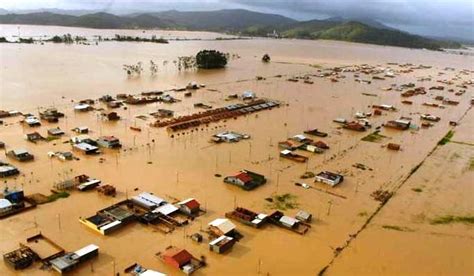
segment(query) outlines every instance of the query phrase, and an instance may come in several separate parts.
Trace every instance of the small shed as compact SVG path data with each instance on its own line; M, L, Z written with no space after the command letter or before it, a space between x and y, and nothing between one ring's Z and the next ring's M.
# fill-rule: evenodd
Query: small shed
M209 243L209 249L212 251L220 254L225 252L229 250L233 247L235 243L235 239L234 238L223 235L222 235Z

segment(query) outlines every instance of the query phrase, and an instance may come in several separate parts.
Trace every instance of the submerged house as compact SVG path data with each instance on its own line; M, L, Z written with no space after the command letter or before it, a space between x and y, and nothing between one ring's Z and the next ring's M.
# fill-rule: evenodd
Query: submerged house
M333 187L343 182L344 178L342 175L334 173L328 171L325 171L321 172L315 176L315 182L319 182L327 184Z
M195 199L193 198L189 198L187 199L177 203L178 208L179 206L180 211L188 215L195 215L199 213L200 211L200 205L198 201Z
M58 127L50 129L48 129L48 135L53 136L60 136L65 134L65 132Z
M73 131L79 134L87 134L89 131L88 127L84 126L81 126L74 128Z
M95 231L103 235L107 235L129 223L135 220L136 218L134 213L123 207L118 204L116 204L99 211L94 215L85 219L81 218L79 221L86 226Z
M28 126L32 127L41 126L41 123L39 119L34 116L29 116L24 119L24 124L25 122Z
M305 234L310 228L312 226L308 224L295 218L287 216L283 213L279 211L276 211L270 215L269 218L272 223L283 228L290 230L299 234L301 235Z
M24 149L16 149L8 152L7 155L8 156L17 160L21 162L31 161L34 160L34 156Z
M164 252L160 254L160 258L168 265L176 268L188 275L191 274L205 264L194 257L186 250L171 246L167 248Z
M90 105L85 103L80 103L74 106L74 111L79 112L86 112L91 110L94 108Z
M212 140L217 143L224 142L230 143L234 142L238 142L243 139L249 139L250 137L249 135L237 133L238 132L227 131L226 131L213 135Z
M115 121L120 120L121 117L119 116L117 112L104 112L103 114L102 112L102 116L106 118L107 120L111 121Z
M81 263L98 256L99 252L99 247L93 244L91 244L74 252L64 254L64 255L53 259L49 261L53 269L61 274L72 270Z
M266 183L266 179L263 175L253 172L247 170L243 170L237 174L233 176L228 176L223 179L224 183L232 184L240 187L245 190L251 190Z
M44 120L50 123L55 123L59 121L59 117L60 118L64 117L64 113L58 112L59 111L55 108L49 108L42 112L39 112L40 119Z
M102 147L109 148L119 148L122 146L118 138L117 138L113 136L101 136L97 141L98 145Z
M212 221L208 224L209 228L209 229L214 235L219 236L225 235L228 236L233 236L233 234L236 229L236 227L229 219L225 218L219 218Z
M82 152L87 155L99 154L99 149L98 147L85 142L79 142L81 143L74 144L73 147L74 150Z
M234 246L235 242L236 242L234 238L223 235L213 240L209 243L209 249L214 252L221 254L229 250Z
M236 220L242 223L253 227L258 228L262 226L267 222L268 216L268 215L261 213L257 213L247 209L241 207L237 207L232 211L225 214L226 217L231 219Z
M41 134L37 132L33 132L33 133L26 134L25 136L27 141L34 143L36 143L38 141L46 140Z
M19 174L19 170L15 167L11 165L0 161L0 178L12 176L17 175Z
M400 119L396 120L393 120L389 121L384 124L384 127L397 129L400 130L406 130L410 128L411 123L409 120L405 120Z

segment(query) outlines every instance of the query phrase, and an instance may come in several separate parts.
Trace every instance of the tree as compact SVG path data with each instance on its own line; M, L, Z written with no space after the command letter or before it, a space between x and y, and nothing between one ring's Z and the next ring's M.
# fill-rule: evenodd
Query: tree
M196 56L196 60L197 66L198 68L207 69L212 69L223 68L226 66L227 62L227 57L225 54L215 50L201 50Z
M267 62L265 63L270 62L271 59L269 55L268 54L264 54L262 58L262 62Z

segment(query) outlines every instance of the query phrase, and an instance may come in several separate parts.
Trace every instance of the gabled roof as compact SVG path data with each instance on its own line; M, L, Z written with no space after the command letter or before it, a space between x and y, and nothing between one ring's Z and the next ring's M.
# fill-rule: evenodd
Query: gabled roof
M180 249L175 247L173 247L168 249L164 252L163 256L172 258L174 260L180 265L178 266L182 266L188 263L192 260L193 257L192 256L189 252L184 249Z
M222 218L218 218L209 223L208 225L211 226L218 228L223 234L225 234L235 229L237 227L228 219Z
M195 209L200 207L200 206L199 202L195 199L194 198L190 198L185 200L184 200L178 203L178 205L184 205L186 206L190 209Z
M247 174L248 173L242 172L235 176L236 178L240 180L244 183L247 183L253 180L252 177Z

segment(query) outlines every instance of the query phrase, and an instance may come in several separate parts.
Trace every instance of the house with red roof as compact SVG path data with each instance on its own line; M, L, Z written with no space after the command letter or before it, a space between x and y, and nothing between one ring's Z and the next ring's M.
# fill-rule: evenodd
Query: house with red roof
M188 275L192 273L206 264L202 261L200 261L188 252L187 250L172 246L170 246L162 253L158 254L165 264L176 268Z
M184 213L188 215L196 215L199 213L200 209L200 204L196 199L192 198L189 198L187 199L177 203L178 208Z
M246 170L243 170L233 176L228 176L224 178L224 182L230 184L238 186L245 190L251 190L257 187L266 183L266 180L264 176L260 174Z

